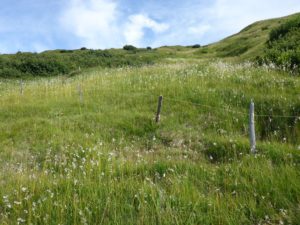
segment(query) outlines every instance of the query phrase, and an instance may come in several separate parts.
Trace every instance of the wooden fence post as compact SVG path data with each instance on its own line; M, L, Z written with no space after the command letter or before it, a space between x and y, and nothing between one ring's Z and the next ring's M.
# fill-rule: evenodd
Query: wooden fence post
M251 153L255 153L256 151L256 145L255 128L254 111L254 103L252 99L250 104L249 119L249 133L250 143L250 147Z
M157 111L156 115L156 119L155 120L157 124L160 120L160 115L162 104L163 96L159 96L158 103Z

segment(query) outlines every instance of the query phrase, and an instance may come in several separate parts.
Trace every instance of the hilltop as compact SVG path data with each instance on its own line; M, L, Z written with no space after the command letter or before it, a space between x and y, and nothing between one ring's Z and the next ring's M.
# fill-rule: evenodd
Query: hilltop
M300 186L300 77L292 76L287 72L267 65L261 66L247 62L231 62L239 58L248 59L263 51L263 45L256 46L257 40L248 43L249 48L237 57L231 53L230 43L240 42L238 37L266 33L258 39L264 42L268 32L263 21L244 29L238 34L206 47L192 46L177 46L154 49L129 49L92 50L88 49L47 51L39 54L21 53L0 56L1 70L6 79L0 77L0 224L163 224L220 224L224 225L281 224L300 224ZM250 152L249 133L249 105L252 100L255 106L256 153ZM159 96L163 96L162 108L159 123L155 119ZM198 53L206 49L208 53Z
M237 61L252 60L256 57L264 54L269 36L271 31L288 21L293 19L299 17L300 13L280 18L261 21L255 23L248 26L238 33L224 39L220 41L203 47L197 46L166 46L154 49L149 48L139 49L134 48L130 49L117 49L97 50L87 49L83 47L77 50L51 50L40 53L21 53L0 55L0 77L11 78L62 75L75 75L82 69L97 67L116 68L114 67L151 65L157 62L162 62L169 59L180 58L188 58L193 59L198 58L207 60L218 58Z
M248 26L243 29L238 33L224 39L218 42L208 45L197 51L194 53L202 57L240 57L241 60L254 58L264 53L264 49L269 38L270 33L273 29L278 27L288 21L300 16L300 12L292 15L279 18L260 21L254 23Z

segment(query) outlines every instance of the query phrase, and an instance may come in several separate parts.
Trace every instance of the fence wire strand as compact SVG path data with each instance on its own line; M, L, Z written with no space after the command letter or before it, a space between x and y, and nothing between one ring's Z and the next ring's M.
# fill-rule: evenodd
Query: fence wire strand
M213 109L222 110L229 112L237 113L238 114L247 116L250 114L236 110L229 109L225 107L219 107L202 104L198 103L194 103L189 101L176 99L168 97L164 97L164 99L176 102L179 102L189 104L191 105L204 107ZM300 115L296 116L286 115L271 115L259 114L255 114L256 117L260 117L277 118L292 118L299 119L300 121Z

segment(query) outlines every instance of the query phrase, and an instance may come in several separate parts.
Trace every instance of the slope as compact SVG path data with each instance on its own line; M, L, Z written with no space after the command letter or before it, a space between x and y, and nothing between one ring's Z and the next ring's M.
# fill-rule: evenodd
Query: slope
M279 26L287 21L292 19L300 15L299 13L279 18L260 21L254 23L248 26L242 30L238 33L228 37L218 42L205 46L194 53L199 56L212 57L239 57L240 60L250 59L262 54L266 46L266 43L269 37L271 30Z

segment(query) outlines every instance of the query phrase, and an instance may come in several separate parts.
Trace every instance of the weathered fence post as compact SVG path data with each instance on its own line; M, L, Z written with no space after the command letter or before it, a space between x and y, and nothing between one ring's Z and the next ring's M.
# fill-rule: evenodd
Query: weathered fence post
M163 96L159 96L158 103L157 111L156 115L156 119L155 120L157 124L160 120L160 115L162 104Z
M23 80L21 78L20 83L20 94L23 95Z
M80 103L83 103L83 92L81 86L82 85L78 85L77 87L80 101Z
M256 144L255 129L254 112L254 103L252 99L250 104L249 119L249 133L250 143L250 147L251 153L255 153L256 151Z

